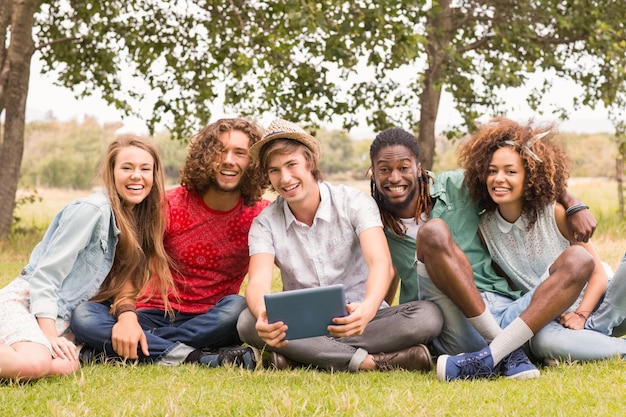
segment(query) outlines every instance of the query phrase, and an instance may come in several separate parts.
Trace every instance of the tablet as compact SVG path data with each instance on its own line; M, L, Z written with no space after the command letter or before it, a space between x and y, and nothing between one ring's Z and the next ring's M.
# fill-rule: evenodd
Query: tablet
M344 288L342 284L286 291L264 295L266 309L269 323L283 321L288 327L285 340L292 340L311 337L330 335L326 327L332 323L332 318L339 317L347 315Z

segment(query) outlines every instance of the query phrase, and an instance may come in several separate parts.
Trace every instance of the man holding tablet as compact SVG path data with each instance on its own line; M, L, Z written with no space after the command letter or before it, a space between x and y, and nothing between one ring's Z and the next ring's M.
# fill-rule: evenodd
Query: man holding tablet
M427 371L432 368L432 359L425 345L440 333L443 319L438 308L429 301L415 301L390 308L384 301L394 272L377 205L366 193L344 186L335 186L323 181L318 166L321 149L319 142L295 124L279 119L270 124L263 139L251 147L250 154L258 161L272 188L279 196L253 222L249 235L250 262L248 283L245 294L248 307L240 316L237 327L242 340L253 346L271 351L274 366L281 368L290 361L325 369L356 371L361 370L389 370L397 368ZM328 330L330 335L291 340L285 339L287 327L283 321L268 323L264 297L271 292L274 264L279 267L284 291L344 284L347 315L333 318Z

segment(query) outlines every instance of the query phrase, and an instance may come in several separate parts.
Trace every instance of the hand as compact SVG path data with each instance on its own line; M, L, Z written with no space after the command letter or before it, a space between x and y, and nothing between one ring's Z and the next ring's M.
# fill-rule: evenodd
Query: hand
M148 345L145 334L138 322L136 313L129 311L119 315L117 323L112 327L112 346L114 351L121 357L127 359L138 359L138 344L144 356L149 356Z
M70 341L64 337L53 337L49 339L52 349L52 356L55 358L60 358L77 362L78 358L76 350L76 346Z
M597 222L590 210L586 209L575 212L566 218L573 234L574 240L581 242L588 242L594 233L597 226Z
M584 328L586 320L582 316L578 315L573 312L567 312L560 315L559 323L565 327L575 330L580 330Z
M343 317L337 317L332 320L335 325L328 326L328 329L331 335L337 337L346 337L362 335L367 325L373 316L367 313L363 307L363 304L357 303L349 303L346 307L348 315Z
M287 329L288 327L281 321L270 324L268 323L266 311L264 309L258 317L255 327L261 339L270 346L278 348L285 346L288 342L285 338Z

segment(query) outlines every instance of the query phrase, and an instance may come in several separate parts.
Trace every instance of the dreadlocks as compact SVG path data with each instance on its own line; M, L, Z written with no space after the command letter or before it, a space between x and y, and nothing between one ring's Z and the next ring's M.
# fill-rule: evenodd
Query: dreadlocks
M402 146L408 149L415 157L416 162L419 161L420 149L417 139L411 133L400 128L390 128L383 131L377 135L370 148L370 158L372 165L376 157L382 149L392 146ZM371 172L370 183L371 194L378 206L381 213L381 217L384 227L392 230L395 235L403 236L406 228L402 223L399 218L390 208L381 192L377 189L374 170L370 167ZM416 211L414 217L417 224L422 214L429 215L432 207L432 200L430 196L430 181L433 177L426 170L422 170L417 180L418 187L417 194L417 202Z

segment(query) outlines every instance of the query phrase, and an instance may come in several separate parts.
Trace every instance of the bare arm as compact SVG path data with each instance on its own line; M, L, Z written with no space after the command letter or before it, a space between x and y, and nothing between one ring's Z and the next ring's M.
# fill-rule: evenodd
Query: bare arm
M245 291L245 296L248 307L255 317L259 317L265 310L265 306L263 296L271 292L272 279L274 263L274 255L267 253L254 254L250 259L248 284Z
M605 271L598 253L591 241L585 242L578 241L574 238L573 234L568 228L568 224L564 207L557 203L555 207L555 217L561 234L569 240L571 245L579 245L583 247L593 256L595 265L594 269L587 286L581 303L577 309L577 313L564 313L561 317L561 323L567 327L574 329L583 329L586 320L594 309L605 291L608 283L608 278Z
M50 342L54 357L58 358L62 358L70 360L78 360L74 343L63 337L59 337L56 328L56 321L50 318L38 317L37 320L39 326L43 333Z
M125 283L120 292L114 301L114 308L112 313L117 315L117 323L113 326L111 336L112 346L114 350L120 357L134 360L138 358L137 348L139 346L145 356L149 356L148 345L145 334L138 321L138 316L133 308L119 314L118 315L117 310L122 305L136 306L136 290L130 278Z
M394 275L384 300L391 306L395 300L395 297L397 293L399 285L400 279L399 275L395 269L394 267Z
M596 220L589 210L585 209L577 212L566 217L570 230L572 230L574 239L580 242L588 242L594 233L597 226L597 222ZM572 195L568 192L565 192L557 201L566 209L576 204L583 204L581 200Z
M253 315L257 318L256 329L260 337L269 345L275 347L281 347L288 343L285 339L287 327L283 322L268 323L264 299L263 296L271 292L271 288L272 282L275 258L273 254L265 253L261 253L251 256L250 260L248 284L245 291L245 295L248 307Z
M348 304L348 316L333 319L336 326L329 326L331 335L338 337L345 337L362 334L365 328L377 312L388 291L394 275L394 271L388 246L382 227L373 227L362 232L359 236L360 244L363 252L364 258L369 270L366 286L365 299L359 304Z

